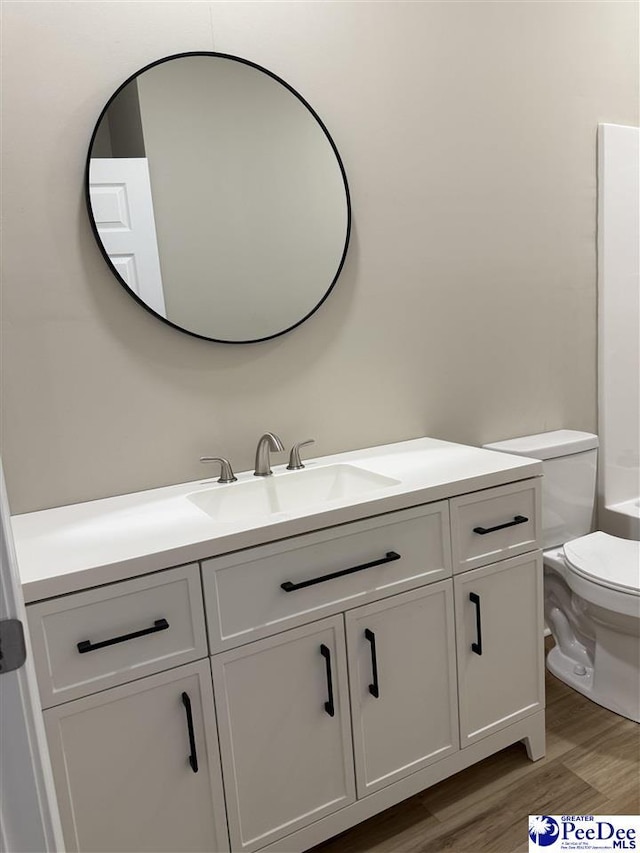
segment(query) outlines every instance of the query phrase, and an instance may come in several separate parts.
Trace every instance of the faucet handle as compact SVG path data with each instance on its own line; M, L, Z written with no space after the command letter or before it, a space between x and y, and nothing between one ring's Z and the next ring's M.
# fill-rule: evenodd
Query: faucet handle
M287 470L297 470L302 469L306 466L302 464L299 451L301 447L315 443L315 439L310 439L298 443L293 446L290 453L289 463L287 466Z
M219 483L229 483L237 481L237 479L234 474L230 463L227 459L220 457L209 457L205 456L200 458L200 462L219 462L221 467L220 478L216 481Z

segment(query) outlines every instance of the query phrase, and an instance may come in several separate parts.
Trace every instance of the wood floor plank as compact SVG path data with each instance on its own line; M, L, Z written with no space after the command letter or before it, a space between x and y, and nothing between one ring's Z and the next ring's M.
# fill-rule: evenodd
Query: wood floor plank
M635 795L628 799L616 797L614 801L612 801L610 810L605 813L609 814L632 815L640 815L640 802L637 795Z
M531 773L509 792L507 800L509 809L516 815L526 819L531 814L586 814L596 813L599 808L608 801L606 797L565 766L562 760L556 760L542 767L533 769Z
M635 802L635 813L640 813L640 775L638 771L640 760L640 727L631 721L620 718L615 726L601 736L592 739L563 756L563 761L565 765L595 788L605 795L615 791L616 799L630 804Z
M594 703L558 680L548 673L546 681L547 689L553 687L553 701L547 704L546 724L547 742L547 758L556 758L576 747L599 739L611 730L618 730L619 725L624 719Z
M503 853L517 847L527 835L529 814L553 814L566 811L577 814L592 813L607 799L602 794L564 766L560 760L536 767L531 774L509 790L507 795L502 791L475 804L471 809L461 808L457 817L450 816L438 831L431 827L429 835L425 840L430 851L452 850L456 853Z

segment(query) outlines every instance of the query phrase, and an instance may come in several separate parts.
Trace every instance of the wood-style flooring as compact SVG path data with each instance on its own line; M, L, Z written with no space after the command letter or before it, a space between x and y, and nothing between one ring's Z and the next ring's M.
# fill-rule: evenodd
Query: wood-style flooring
M544 759L530 763L522 744L517 744L442 782L315 848L313 853L512 853L528 851L528 814L640 814L640 726L596 705L547 673L546 694L547 751Z

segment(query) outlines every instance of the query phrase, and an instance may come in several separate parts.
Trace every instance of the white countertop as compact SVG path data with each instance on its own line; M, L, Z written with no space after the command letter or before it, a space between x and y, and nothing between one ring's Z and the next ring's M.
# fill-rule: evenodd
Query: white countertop
M368 492L359 499L337 500L291 513L216 522L186 497L199 491L236 488L237 483L218 486L214 478L35 512L11 517L24 596L27 603L96 586L348 522L543 474L541 461L428 438L423 438L304 461L307 470L329 465L348 464L397 480L398 484ZM289 472L281 465L273 467L274 477L297 477L304 472ZM238 483L254 481L252 471L238 474Z

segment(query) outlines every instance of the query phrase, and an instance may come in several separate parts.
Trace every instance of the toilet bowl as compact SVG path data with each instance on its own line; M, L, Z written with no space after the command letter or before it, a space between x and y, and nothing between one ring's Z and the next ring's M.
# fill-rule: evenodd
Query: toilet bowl
M542 489L545 620L555 639L555 647L547 654L546 666L551 673L598 704L640 723L640 543L593 531L595 504L598 436L571 430L559 430L485 445L487 449L540 459L543 463Z
M617 538L601 532L595 532L544 552L545 619L557 643L547 656L547 667L551 673L598 704L640 723L640 543Z

